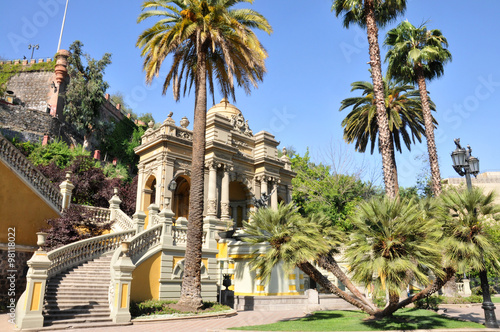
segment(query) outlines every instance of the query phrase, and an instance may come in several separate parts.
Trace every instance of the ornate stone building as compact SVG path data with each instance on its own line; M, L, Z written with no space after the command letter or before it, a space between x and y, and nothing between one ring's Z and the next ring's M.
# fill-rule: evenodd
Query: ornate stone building
M242 221L248 219L249 213L253 208L253 198L259 199L262 194L270 195L270 206L275 208L280 201L290 202L292 187L291 181L295 174L291 169L291 162L285 154L279 159L277 147L279 143L272 134L263 131L253 134L241 111L224 99L207 111L205 169L205 206L204 213L205 219L223 228L232 227L237 228L242 226ZM148 213L149 206L154 203L161 209L170 204L176 219L189 217L188 203L190 191L190 171L192 148L192 131L188 129L189 122L186 117L181 119L178 126L170 114L158 129L153 129L153 122L142 138L142 144L134 150L140 156L137 201L136 210ZM148 223L146 218L145 229Z

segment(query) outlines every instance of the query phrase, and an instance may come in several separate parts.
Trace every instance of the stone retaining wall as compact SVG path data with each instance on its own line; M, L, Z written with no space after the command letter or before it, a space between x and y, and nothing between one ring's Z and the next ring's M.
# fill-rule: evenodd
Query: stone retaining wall
M9 82L7 84L7 90L13 91L16 97L22 104L24 106L30 109L46 112L47 108L50 107L48 103L49 95L51 94L50 87L51 82L55 79L54 73L49 71L40 71L38 72L22 72L17 74L10 78Z
M15 251L15 256L14 258L15 262L13 267L9 266L8 257L8 251L6 250L0 249L0 312L6 308L12 297L12 291L15 295L16 303L26 288L26 276L28 268L27 261L33 256L33 252ZM10 286L13 285L14 289Z

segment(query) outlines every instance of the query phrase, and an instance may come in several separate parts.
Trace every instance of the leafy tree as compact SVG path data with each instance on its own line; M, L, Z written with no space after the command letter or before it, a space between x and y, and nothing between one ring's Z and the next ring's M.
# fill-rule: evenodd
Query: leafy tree
M140 145L141 141L140 136L144 135L144 128L138 127L128 118L124 118L117 123L116 123L112 131L106 136L100 148L108 154L110 158L118 158L123 164L128 165L132 168L135 168L138 163L138 157L133 150L136 147Z
M93 213L80 206L75 205L71 205L68 209L64 211L61 217L47 220L50 228L43 230L48 233L46 242L46 246L51 250L55 249L64 245L85 239L101 235L106 231L111 230L111 223L97 224L92 221Z
M185 259L185 268L179 303L196 309L202 307L200 272L203 225L205 140L207 85L214 101L214 81L218 82L218 88L226 99L229 95L235 98L234 83L244 88L249 94L251 85L256 86L263 78L267 53L251 29L258 29L270 33L271 27L262 15L250 9L234 9L234 6L242 2L253 2L249 0L154 0L142 2L143 11L137 21L141 22L148 18L159 17L159 21L140 35L136 45L142 49L141 53L145 58L143 67L146 73L146 81L151 82L154 76L158 76L163 62L168 55L173 55L173 63L163 85L163 93L172 85L175 100L179 99L183 81L184 81L184 94L195 86L195 102L191 172L191 193L189 201L189 221Z
M292 165L292 170L298 174L292 181L294 189L292 193L293 200L298 207L301 214L305 216L315 213L322 213L329 219L331 223L339 226L345 230L352 228L347 220L347 216L351 215L355 210L356 205L362 200L367 198L375 193L372 187L368 184L362 182L359 178L349 175L340 174L333 172L331 167L323 164L316 164L310 161L309 151L302 157L296 153L291 159Z
M411 85L405 85L400 81L384 79L384 90L385 96L384 101L386 109L390 133L389 139L390 143L393 147L391 156L396 172L394 175L397 180L397 169L395 157L395 150L402 152L402 142L411 151L411 143L421 142L421 137L425 132L422 114L422 105L419 92ZM342 122L344 129L344 140L349 143L355 142L355 150L364 153L369 142L371 143L371 154L373 154L376 144L380 147L380 139L376 140L379 135L379 128L376 113L376 104L374 98L374 92L373 85L368 82L359 81L352 84L352 91L361 90L362 96L358 97L345 98L341 103L340 111L352 107L351 111ZM435 111L435 106L433 102L429 100L431 109ZM436 120L432 117L433 123L437 124Z
M92 135L96 135L98 139L104 136L106 132L109 128L109 124L100 117L100 109L105 100L105 93L109 85L103 78L105 68L111 63L111 54L105 53L101 60L96 60L89 55L83 52L83 44L77 40L71 44L69 49L71 54L68 60L68 73L70 77L70 81L65 96L66 100L64 113L67 121L71 123L79 130L84 131L86 145Z
M386 193L389 197L395 197L398 188L396 167L392 159L393 149L390 140L390 133L385 104L383 79L381 67L379 43L378 42L378 25L383 26L394 19L406 9L406 0L334 0L332 8L335 12L337 17L343 14L343 25L347 28L352 24L356 24L363 28L367 28L367 34L369 47L370 63L376 107L377 121L379 128L379 144L382 157L383 170Z
M110 95L110 98L115 105L120 104L120 106L121 110L125 113L130 113L128 114L135 115L133 112L133 111L125 101L124 98L123 93L122 93L118 91Z
M41 143L35 143L33 148L30 152L28 159L36 166L41 165L47 165L51 163L55 163L61 169L66 167L76 158L80 156L90 156L90 152L86 150L81 146L71 148L63 141L57 140L46 145L42 145Z
M442 34L440 30L429 30L423 25L417 28L407 21L404 21L395 28L390 30L387 34L385 44L391 46L385 58L389 63L388 72L391 77L418 84L422 103L422 110L425 127L425 134L427 141L427 145L431 170L432 182L432 189L435 196L439 195L442 191L440 174L436 146L434 136L434 128L435 124L431 114L431 108L427 91L426 80L431 80L442 75L444 70L444 64L451 60L451 54L447 48L448 44L446 39Z

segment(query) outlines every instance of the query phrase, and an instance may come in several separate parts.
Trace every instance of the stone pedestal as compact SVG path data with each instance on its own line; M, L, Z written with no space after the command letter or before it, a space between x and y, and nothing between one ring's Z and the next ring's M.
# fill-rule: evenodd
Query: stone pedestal
M18 302L16 309L16 324L17 328L22 329L39 328L43 327L44 319L42 313L45 294L46 282L48 275L48 270L51 264L46 252L39 249L27 263L29 267L27 278L27 289Z
M112 307L111 317L114 323L119 323L130 322L131 318L129 307L130 303L130 292L132 277L132 273L135 267L130 258L126 254L122 254L123 256L118 259L113 268L115 276L114 279L114 299Z
M144 227L146 215L145 213L141 211L137 211L133 216L133 220L134 226L136 230L136 234L138 234L144 230Z

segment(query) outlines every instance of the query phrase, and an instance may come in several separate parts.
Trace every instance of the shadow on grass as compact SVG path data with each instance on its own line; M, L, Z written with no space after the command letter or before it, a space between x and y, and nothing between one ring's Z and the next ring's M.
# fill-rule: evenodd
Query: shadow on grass
M362 325L375 329L382 330L401 330L424 329L429 329L446 328L448 325L445 318L430 311L428 315L422 314L422 310L416 309L408 309L404 311L397 312L392 316L379 319L368 319L361 322ZM446 319L452 319L451 317Z

